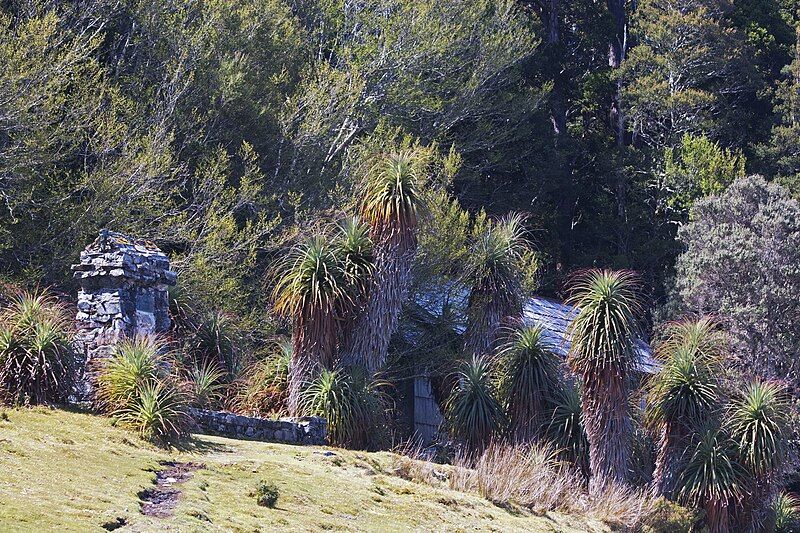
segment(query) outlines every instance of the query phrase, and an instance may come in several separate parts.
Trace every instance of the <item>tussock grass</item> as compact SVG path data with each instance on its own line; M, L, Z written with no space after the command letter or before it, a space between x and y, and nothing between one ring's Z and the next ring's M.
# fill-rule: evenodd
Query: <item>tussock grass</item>
M581 474L568 463L560 460L560 450L548 444L513 445L493 443L478 457L465 456L457 458L454 465L438 465L426 461L422 458L419 448L408 447L398 450L407 455L398 457L394 464L394 473L406 479L438 486L446 485L455 491L478 494L498 506L513 512L527 511L537 515L544 515L554 512L588 516L616 528L641 529L653 515L657 502L645 492L610 483L602 492L590 495Z

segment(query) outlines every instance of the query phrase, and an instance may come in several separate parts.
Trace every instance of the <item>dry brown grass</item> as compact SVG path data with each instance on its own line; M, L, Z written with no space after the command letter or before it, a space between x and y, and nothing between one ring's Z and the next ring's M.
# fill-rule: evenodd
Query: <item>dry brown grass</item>
M589 516L615 527L630 530L638 530L653 512L654 500L644 492L612 484L598 496L590 496L582 477L568 464L558 459L560 451L548 444L515 445L493 444L478 459L458 458L452 466L439 465L425 460L419 449L409 448L400 449L394 464L394 474L406 479L438 486L446 483L450 488L461 492L478 494L499 506L507 508L523 508L536 514L543 514L552 511Z
M476 460L461 458L457 460L450 482L451 488L466 492L476 492L492 502L501 505L516 505L524 507L538 514L553 510L566 510L574 506L574 495L582 484L573 471L564 463L558 460L558 451L549 445L537 444L525 446L513 446L493 444Z
M572 510L597 519L616 527L636 530L653 514L655 506L655 500L646 492L619 485L609 485L600 494L589 497L578 507Z

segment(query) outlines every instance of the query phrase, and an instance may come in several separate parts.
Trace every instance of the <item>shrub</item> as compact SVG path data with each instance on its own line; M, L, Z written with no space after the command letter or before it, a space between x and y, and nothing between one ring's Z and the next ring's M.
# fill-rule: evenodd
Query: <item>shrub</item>
M328 425L328 439L334 445L358 449L370 449L379 447L382 443L383 437L381 429L386 427L386 398L381 389L384 383L366 377L363 372L352 369L323 370L301 394L301 412L307 415L320 416L326 418Z
M222 382L225 374L216 363L207 361L201 364L195 364L189 373L189 382L193 390L193 404L200 408L210 408L217 405L222 396L221 391L226 387Z
M555 397L555 403L550 422L547 428L547 435L561 451L561 455L567 460L571 462L588 478L589 452L588 442L583 422L580 392L576 385L569 383L564 383L562 388Z
M509 339L500 351L501 383L499 387L509 419L511 437L521 441L530 441L541 433L542 426L546 424L549 413L552 409L553 397L560 386L559 361L558 356L545 344L540 326L525 326L513 329Z
M244 363L239 350L240 341L238 333L231 316L220 311L216 310L199 315L194 321L194 330L188 338L187 348L197 361L215 361L226 371L228 380L233 380L242 372Z
M185 434L190 424L190 418L186 410L189 395L169 380L148 381L137 388L130 400L113 412L115 419L123 425L136 429L143 438L156 441L169 442Z
M609 524L615 529L634 531L640 530L645 520L652 514L654 500L643 491L632 489L629 486L613 482L606 485L599 491L593 491L590 497L582 507L576 507L573 512L581 512Z
M266 507L273 508L277 502L279 495L279 491L276 485L265 481L261 481L256 490L256 497L258 505Z
M267 415L287 412L289 369L292 356L292 345L290 341L282 341L276 344L276 350L264 359L253 364L245 374L245 378L239 383L239 388L232 400L230 406L232 410L251 415Z
M0 315L0 398L14 404L31 404L63 402L69 394L70 382L75 365L75 358L70 345L70 319L64 308L54 297L43 291L26 292L22 291L12 297L11 302Z
M687 533L692 530L693 526L697 522L699 513L695 510L688 509L664 498L660 498L654 501L651 510L645 520L643 531L646 533Z
M452 435L467 446L469 450L480 452L487 446L494 435L502 428L504 421L504 413L500 403L492 372L492 364L486 357L476 356L464 363L457 375L458 385L446 402L445 410Z
M169 442L186 434L192 422L187 410L191 397L186 385L175 374L175 362L167 351L163 340L153 337L136 337L125 340L117 345L111 358L105 363L98 380L98 404L119 423L135 430L144 438L162 442Z

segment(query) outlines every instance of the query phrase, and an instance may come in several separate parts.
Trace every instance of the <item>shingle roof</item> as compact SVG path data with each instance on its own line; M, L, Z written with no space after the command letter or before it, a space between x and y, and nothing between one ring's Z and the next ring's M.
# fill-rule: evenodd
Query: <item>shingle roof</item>
M523 321L527 324L542 326L542 336L549 347L554 351L565 357L569 351L570 343L567 332L569 324L578 312L576 308L549 298L536 296L529 299L526 303L523 310ZM639 340L635 344L639 360L637 366L640 371L652 374L659 370L660 365L652 356L652 350L646 342Z
M563 357L569 352L570 344L567 334L568 325L577 312L576 308L546 297L534 296L527 301L523 309L523 321L529 325L539 324L543 329L543 337L550 348ZM457 319L453 329L462 334L465 328L466 304L468 293L466 289L454 284L444 284L434 289L430 289L415 295L414 302L428 312L435 316L441 316L446 306L452 306ZM653 358L650 346L644 340L637 340L636 348L639 359L637 367L640 371L651 374L657 373L661 365Z

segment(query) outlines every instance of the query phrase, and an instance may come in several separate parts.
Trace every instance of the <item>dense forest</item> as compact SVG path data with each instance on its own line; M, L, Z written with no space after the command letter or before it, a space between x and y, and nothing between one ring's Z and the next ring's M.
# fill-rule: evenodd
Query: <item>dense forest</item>
M345 209L365 159L388 145L420 144L440 162L428 186L433 206L422 237L426 275L452 276L474 217L521 211L540 258L539 292L558 296L568 273L586 266L625 267L640 272L656 305L666 303L678 253L686 246L675 237L697 199L719 192L743 174L759 174L797 194L798 83L796 11L792 3L758 0L730 3L718 0L610 2L381 1L361 2L251 0L238 2L6 1L2 4L0 166L0 258L6 277L70 289L68 266L102 226L153 239L173 256L187 291L203 304L222 303L232 314L268 307L259 299L272 257L299 233Z
M227 408L264 413L332 410L329 404L306 406L307 386L330 392L345 369L359 368L347 387L362 390L361 403L381 402L373 377L396 383L424 369L448 422L452 439L482 452L500 432L526 442L539 438L542 412L563 413L563 450L595 494L616 481L656 484L656 494L675 497L678 477L721 454L718 435L747 435L745 426L699 429L684 417L715 418L762 400L776 416L768 467L737 455L732 468L750 469L751 488L704 486L678 499L704 509L712 532L750 524L791 480L790 407L800 387L800 9L789 0L222 0L0 0L0 279L9 286L48 290L73 303L77 289L69 268L103 228L152 241L168 255L180 281L170 295L175 337L196 363L212 353L222 368L193 368L194 375L225 383ZM541 355L541 330L521 328L500 336L533 293L569 303L582 310L570 327L574 342L565 368ZM651 341L664 370L645 391L656 411L643 415L633 406L633 338ZM364 436L384 422L365 406L360 428L332 426L334 442L358 448L381 447ZM508 377L535 359L543 364L527 386ZM711 454L698 464L674 451L690 435L695 450ZM443 291L455 302L431 316L423 301ZM497 352L506 365L499 371L481 356ZM475 428L474 402L480 404L483 426ZM621 447L648 427L651 436ZM697 396L673 399L678 390L692 390ZM632 457L645 467L628 472ZM620 426L607 423L621 412Z

